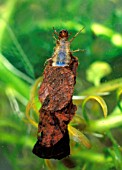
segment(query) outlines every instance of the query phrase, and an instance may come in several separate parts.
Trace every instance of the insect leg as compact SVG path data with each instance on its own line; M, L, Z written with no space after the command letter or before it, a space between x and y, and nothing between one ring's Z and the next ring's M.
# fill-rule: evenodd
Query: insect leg
M82 52L85 52L87 50L82 49L84 50L80 49L75 50L71 51L71 53L80 52L78 51Z
M45 65L53 59L51 58L50 58L46 60L44 64L44 66L47 66Z
M57 40L57 39L54 34L52 35L55 40L56 42Z
M81 32L85 27L83 27L80 31L76 33L74 37L71 38L69 42L71 43Z

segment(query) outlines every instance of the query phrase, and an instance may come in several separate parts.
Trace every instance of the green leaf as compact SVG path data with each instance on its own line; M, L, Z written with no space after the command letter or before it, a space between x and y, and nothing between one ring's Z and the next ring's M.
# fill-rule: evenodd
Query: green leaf
M5 65L4 62L5 61L3 56L4 55L0 54L0 74L1 72L0 80L4 82L6 86L6 87L10 87L14 89L13 90L17 91L19 93L27 99L29 98L30 88L29 84L24 81L17 76L16 77L16 73L12 71L9 67L8 69L8 65Z
M83 101L82 106L83 111L82 109L83 115L84 117L87 122L89 121L88 117L85 111L85 106L88 101L92 99L92 100L96 100L100 105L103 111L104 117L106 117L108 112L107 110L107 106L104 100L102 100L104 99L99 96L89 96L87 97L85 97L87 98Z
M91 148L91 144L87 137L81 132L75 128L69 125L68 124L68 129L73 139L79 143L80 145L80 143L84 145L86 147L90 149Z
M94 83L95 86L99 86L100 84L101 79L111 73L112 70L109 64L105 62L95 61L97 62L92 63L88 69L86 70L87 80L90 82Z

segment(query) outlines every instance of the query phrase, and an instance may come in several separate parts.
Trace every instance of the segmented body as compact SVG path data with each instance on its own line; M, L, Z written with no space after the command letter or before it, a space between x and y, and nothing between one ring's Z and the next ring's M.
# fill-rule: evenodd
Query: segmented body
M52 66L68 66L70 62L71 57L70 56L70 43L66 40L64 39L66 38L61 38L63 39L58 40L56 45L54 53L52 57L52 62L53 60Z

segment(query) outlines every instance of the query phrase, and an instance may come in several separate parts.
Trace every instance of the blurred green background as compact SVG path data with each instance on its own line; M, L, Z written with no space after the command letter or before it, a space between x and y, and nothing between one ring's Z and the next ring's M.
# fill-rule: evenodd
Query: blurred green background
M89 116L89 121L86 125L85 134L89 139L92 145L92 149L84 148L76 139L76 143L72 143L72 158L76 163L75 170L121 170L122 168L122 113L121 101L122 87L122 0L85 0L87 1L79 0L75 1L71 0L47 0L0 0L0 170L17 170L24 169L29 170L68 169L67 165L60 161L56 161L46 162L42 159L37 158L31 151L36 140L37 129L30 124L26 117L25 112L26 106L32 93L31 88L38 77L39 78L43 73L45 60L52 56L53 50L55 46L55 42L52 36L53 32L53 26L58 32L62 29L67 29L71 34L70 38L85 26L85 28L79 36L75 39L71 45L71 50L82 49L86 49L84 53L80 52L73 54L78 57L79 63L77 78L74 94L83 97L83 99L79 101L75 101L78 106L77 114L82 116L82 110L81 105L86 95L100 95L107 105L108 109L108 117L106 120L106 125L100 123L104 120L102 117L102 111L97 103L93 101L88 103L86 106L86 110ZM82 122L76 122L81 129ZM36 115L34 120L38 121L38 117ZM30 115L34 117L33 110Z

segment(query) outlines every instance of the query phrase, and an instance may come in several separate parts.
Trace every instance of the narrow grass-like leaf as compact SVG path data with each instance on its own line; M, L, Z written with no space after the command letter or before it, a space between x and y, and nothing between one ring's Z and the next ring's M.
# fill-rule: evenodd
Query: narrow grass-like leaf
M113 144L113 148L111 148L110 147L109 152L111 155L115 164L117 170L122 169L122 156L120 151L120 147L115 139L110 131L108 131L107 136L109 137Z
M121 87L122 87L122 78L118 78L118 79L113 80L106 83L100 83L102 84L97 87L91 87L84 91L80 94L81 96L84 95L82 96L87 95L94 95L104 92L109 92L117 89Z
M1 142L3 142L7 144L12 144L16 145L14 144L24 146L31 148L32 148L32 147L34 143L34 139L33 141L31 137L23 136L20 137L19 133L17 134L12 134L11 132L11 134L7 132L3 132L5 133L1 132L0 141Z
M118 89L117 94L117 103L121 111L122 111L121 101L122 91L122 87Z
M54 165L52 164L51 160L47 159L45 159L45 163L48 170L56 170Z
M76 126L74 125L78 126L76 125L80 126L79 125L83 127L83 128L86 127L87 123L86 122L82 117L77 114L75 114L75 115L70 123L70 124Z
M5 21L8 22L9 22L10 17L11 19L12 14L15 9L15 7L18 1L17 0L13 0L11 1L5 1L4 6L3 4L4 8L4 12L3 13L2 6L2 2L1 4L0 19L0 49L1 51L1 46L3 39L6 28L6 25Z
M26 116L30 123L37 128L38 127L38 123L35 122L30 116L30 110L32 106L32 102L30 101L29 101L26 107Z
M28 58L24 52L17 39L9 25L6 26L9 32L11 38L19 53L20 53L20 57L19 58L22 62L26 71L29 75L30 76L33 78L34 78L34 72L33 67L30 62Z
M37 92L39 84L42 82L42 77L39 77L35 82L32 87L31 89L30 96L30 102L31 104L32 102L31 107L35 112L38 116L39 115L39 111L37 110L41 109L37 107L37 105L38 103L40 108L41 106L40 107L41 104L39 100L36 101L37 97L38 97L37 94L39 92Z
M81 132L75 128L69 125L68 124L68 129L74 140L78 142L79 143L83 144L85 147L90 149L91 148L91 144L87 137Z
M122 115L121 113L119 114L111 115L106 118L95 121L90 121L87 127L86 126L87 130L99 132L103 132L108 130L112 128L116 128L117 127L122 126Z
M0 58L1 58L3 64L7 69L18 77L31 84L34 83L34 80L32 79L28 76L22 72L20 71L11 64L2 54L0 54Z
M4 82L6 86L8 86L12 88L22 95L26 98L28 99L29 97L30 88L28 84L15 75L12 71L8 69L6 65L3 64L4 60L3 59L3 55L2 58L0 53L0 74L1 72L0 80Z
M12 128L18 131L21 131L21 127L16 124L16 122L14 122L11 120L5 119L7 120L1 119L0 122L0 127L3 128L7 127L8 129L8 127L11 128Z
M98 35L105 35L110 38L111 38L111 42L115 45L119 47L122 47L122 38L121 34L115 32L111 29L104 26L100 24L95 23L91 25L93 26L91 27L94 32Z
M108 163L112 163L112 158L111 157L107 157L107 159L104 155L104 154L97 153L97 152L82 150L82 152L78 152L74 153L74 154L76 158L80 158L86 160L90 162L99 163L103 163L101 164Z
M99 96L87 96L89 97L85 97L87 98L83 101L82 108L83 115L86 121L89 121L88 117L85 111L85 106L88 101L92 99L92 100L96 100L100 105L103 111L104 117L108 116L107 115L108 110L107 112L107 106L104 100Z

